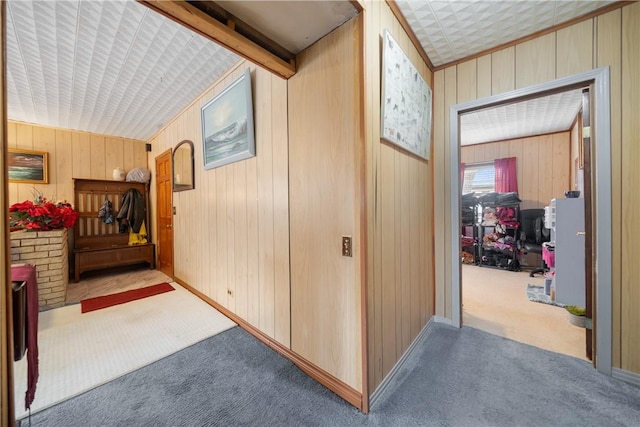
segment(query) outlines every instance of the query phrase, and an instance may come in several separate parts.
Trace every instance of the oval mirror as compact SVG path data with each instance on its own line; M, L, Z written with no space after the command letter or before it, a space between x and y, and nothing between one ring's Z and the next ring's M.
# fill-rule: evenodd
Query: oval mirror
M177 144L173 151L172 156L173 184L173 191L175 192L195 189L194 180L194 147L192 141L184 140Z

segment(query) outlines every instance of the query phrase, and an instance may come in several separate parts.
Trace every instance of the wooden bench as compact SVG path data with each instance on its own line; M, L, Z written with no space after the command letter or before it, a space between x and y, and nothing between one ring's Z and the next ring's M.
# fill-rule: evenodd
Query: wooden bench
M149 216L148 184L143 183L82 179L74 179L74 208L79 212L80 216L74 228L74 278L77 283L81 274L87 271L146 262L151 269L155 268L155 245L151 242ZM120 209L123 193L132 188L137 190L144 196L146 212L145 226L147 230L147 244L129 245L129 233L119 233L119 225L115 218ZM109 200L112 204L114 219L113 223L105 224L97 215L105 200Z

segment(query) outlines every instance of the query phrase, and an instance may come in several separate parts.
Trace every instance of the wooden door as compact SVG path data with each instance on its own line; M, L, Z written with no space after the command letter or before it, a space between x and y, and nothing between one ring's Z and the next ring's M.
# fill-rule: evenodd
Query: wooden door
M164 273L173 278L173 232L172 221L173 217L172 200L172 181L171 158L171 148L156 158L157 214L157 253L157 268Z
M593 305L593 261L592 242L593 238L592 231L592 194L591 145L592 141L590 137L591 133L591 129L590 125L591 119L589 89L583 89L582 110L582 142L581 140L583 155L584 188L585 210L584 226L585 250L585 300L586 318L590 320L594 318ZM586 355L588 359L593 361L593 338L592 327L588 323L586 331Z

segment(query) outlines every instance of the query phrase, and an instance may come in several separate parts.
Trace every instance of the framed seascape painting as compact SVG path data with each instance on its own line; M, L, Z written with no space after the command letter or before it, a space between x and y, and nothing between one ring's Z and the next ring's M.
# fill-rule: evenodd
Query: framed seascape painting
M381 138L425 159L429 160L431 133L432 111L432 92L421 75L400 47L389 31L385 30L383 35L382 64Z
M204 155L204 168L207 170L238 161L250 158L255 156L255 146L250 69L246 69L244 73L220 93L202 107L202 132Z
M16 149L9 149L7 162L9 181L19 183L31 183L48 184L48 152L43 152L30 150Z

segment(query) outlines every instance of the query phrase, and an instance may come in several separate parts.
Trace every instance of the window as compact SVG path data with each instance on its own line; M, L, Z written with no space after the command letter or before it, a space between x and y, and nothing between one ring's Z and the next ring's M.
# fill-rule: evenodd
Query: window
M483 163L467 164L466 163L464 171L463 189L462 194L465 194L473 192L480 193L487 193L495 191L495 171L494 162L487 162Z

